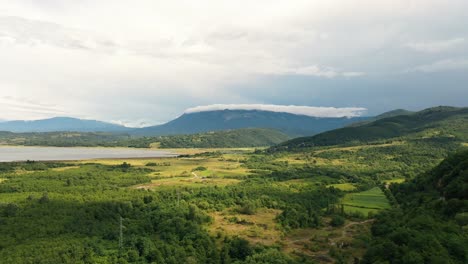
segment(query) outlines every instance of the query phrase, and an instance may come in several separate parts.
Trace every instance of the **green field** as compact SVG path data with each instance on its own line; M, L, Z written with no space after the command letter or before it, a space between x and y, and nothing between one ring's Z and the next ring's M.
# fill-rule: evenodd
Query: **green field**
M388 200L380 188L375 187L371 189L366 191L356 193L352 193L346 194L342 201L344 208L345 212L349 213L354 212L358 212L362 213L366 215L370 212L378 212L379 210L391 208Z

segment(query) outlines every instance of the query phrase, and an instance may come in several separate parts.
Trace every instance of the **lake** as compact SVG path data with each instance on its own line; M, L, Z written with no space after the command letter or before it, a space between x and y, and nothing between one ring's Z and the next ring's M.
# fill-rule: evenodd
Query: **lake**
M70 147L8 147L0 147L0 162L22 161L31 160L39 161L70 160L106 159L127 158L148 158L171 157L177 156L177 154L162 150L141 149L121 148L114 148Z

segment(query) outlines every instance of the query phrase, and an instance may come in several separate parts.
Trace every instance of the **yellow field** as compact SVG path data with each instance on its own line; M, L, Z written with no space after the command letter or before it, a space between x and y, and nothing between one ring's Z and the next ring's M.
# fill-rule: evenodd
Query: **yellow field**
M148 175L153 178L151 183L142 185L134 186L134 188L145 189L152 189L165 186L188 186L192 187L215 186L224 186L239 183L241 179L234 178L243 178L250 175L250 171L242 166L240 162L246 157L241 153L252 149L232 149L229 151L240 151L240 153L233 154L229 153L214 157L195 157L173 158L157 158L135 159L105 159L82 161L78 163L97 163L107 165L119 165L124 162L128 163L132 166L150 169L151 171ZM181 153L189 153L193 154L205 152L212 152L219 149L182 149ZM204 170L194 170L199 167L204 167Z
M167 177L186 176L191 174L192 170L200 166L207 167L206 171L199 172L200 176L240 176L249 174L249 170L242 167L240 162L229 160L222 158L154 158L152 159L125 159L103 160L94 160L84 161L81 163L87 163L89 162L107 165L118 165L127 162L133 166L150 168L155 171L152 175L153 176ZM149 163L157 163L157 166L145 166Z

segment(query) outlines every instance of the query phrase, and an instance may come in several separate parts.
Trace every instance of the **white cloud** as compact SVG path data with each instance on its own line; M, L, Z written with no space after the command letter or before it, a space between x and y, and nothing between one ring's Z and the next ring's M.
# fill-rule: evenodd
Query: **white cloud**
M264 72L270 74L289 75L293 75L312 76L329 78L342 77L356 77L366 75L362 72L352 72L340 71L331 67L320 67L317 65L311 65L313 66L308 66L296 68L287 68L274 70L270 72Z
M416 71L429 73L447 71L468 69L468 59L448 59L444 60L440 60L430 64L420 65L415 67L408 71Z
M293 114L310 116L315 117L355 117L360 116L368 110L366 108L358 107L346 107L342 108L328 107L297 106L293 105L282 105L260 104L215 104L213 105L199 106L187 109L184 113L191 113L212 111L223 110L256 110L289 113Z
M455 38L453 39L443 40L439 41L419 42L414 42L408 43L404 46L406 46L416 51L423 52L432 53L436 53L450 50L458 47L465 43L465 39L463 38Z

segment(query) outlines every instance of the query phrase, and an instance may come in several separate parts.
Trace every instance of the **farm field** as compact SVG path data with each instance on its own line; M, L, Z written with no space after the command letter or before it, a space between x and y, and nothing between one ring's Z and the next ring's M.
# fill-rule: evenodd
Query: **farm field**
M370 213L376 213L380 210L391 208L388 200L380 188L376 187L366 191L355 193L349 193L344 196L342 203L344 205L344 209L346 213L358 212L367 215Z

